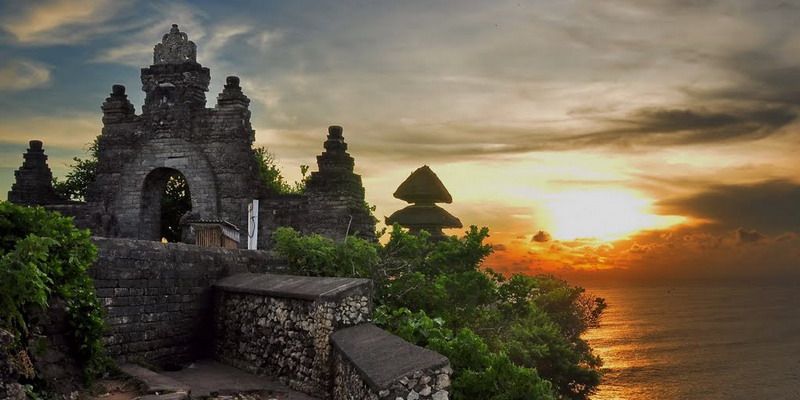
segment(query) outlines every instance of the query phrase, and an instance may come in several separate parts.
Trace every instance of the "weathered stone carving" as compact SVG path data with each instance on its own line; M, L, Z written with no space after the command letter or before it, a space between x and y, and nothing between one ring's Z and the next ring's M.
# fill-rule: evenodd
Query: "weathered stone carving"
M173 24L170 32L164 35L161 43L156 44L154 48L154 64L178 64L186 62L196 62L196 46L194 42L188 40L188 35L180 31L177 24Z

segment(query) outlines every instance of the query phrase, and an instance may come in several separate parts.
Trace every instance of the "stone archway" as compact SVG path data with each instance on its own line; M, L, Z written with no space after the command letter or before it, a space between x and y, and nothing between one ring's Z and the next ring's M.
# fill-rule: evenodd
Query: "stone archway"
M165 239L171 242L180 241L181 237L179 223L181 216L192 209L191 204L191 191L184 175L177 169L163 167L152 170L146 177L142 189L142 197L140 205L140 239L159 240Z
M191 212L202 219L219 219L220 199L218 195L217 178L209 161L198 146L179 139L155 139L140 148L136 157L124 163L123 171L115 186L114 206L118 220L119 236L147 240L160 240L160 216L155 212L161 209L154 206L161 197L161 192L168 177L179 173L185 178L191 197Z

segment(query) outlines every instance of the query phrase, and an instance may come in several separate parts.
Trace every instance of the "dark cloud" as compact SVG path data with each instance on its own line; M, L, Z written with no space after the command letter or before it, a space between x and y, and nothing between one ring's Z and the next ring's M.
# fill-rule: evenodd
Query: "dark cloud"
M548 242L552 239L550 234L544 231L540 230L532 237L531 241L536 242L543 243Z
M768 49L753 49L726 55L716 62L720 68L739 76L737 83L713 90L700 90L686 89L686 94L699 99L726 99L738 101L747 101L778 104L795 107L800 103L800 82L797 78L800 74L800 66L796 62L788 63L782 60Z
M506 245L502 244L494 244L491 246L493 251L498 252L503 252L507 250L507 249Z
M636 145L685 145L728 141L740 139L757 139L769 136L796 119L797 111L787 107L759 108L749 110L733 108L721 111L712 111L703 109L655 108L640 109L630 114L627 119L610 121L619 127L571 137L564 139L577 147L616 145L625 147Z
M787 180L772 180L746 185L716 185L707 190L691 196L661 201L657 204L659 213L667 215L682 215L710 221L717 227L732 230L744 227L768 234L779 234L789 231L800 232L800 183Z
M743 244L751 244L760 242L766 240L767 238L766 236L755 230L749 230L740 228L736 230L736 236L738 243Z

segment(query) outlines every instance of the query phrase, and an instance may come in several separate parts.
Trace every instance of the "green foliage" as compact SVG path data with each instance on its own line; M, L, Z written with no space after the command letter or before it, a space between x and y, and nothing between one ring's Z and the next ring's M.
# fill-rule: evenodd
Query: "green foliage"
M191 210L191 198L188 184L184 176L179 173L169 177L166 183L165 191L161 199L161 224L160 231L162 237L167 239L168 242L181 242L181 228L180 221L182 216L187 212Z
M3 317L5 325L17 331L27 332L27 326L24 315L26 305L35 305L41 308L46 308L53 279L37 267L47 261L49 247L56 243L51 239L30 235L17 242L15 247L0 258L0 313Z
M462 328L455 336L452 330L446 327L443 319L430 317L423 311L413 312L406 308L393 309L384 305L377 308L374 315L374 322L410 342L430 348L448 357L454 370L452 394L455 399L495 399L499 400L554 399L552 385L538 375L535 369L515 365L505 353L492 351L483 339L468 328Z
M491 246L483 243L488 236L488 229L472 226L463 237L452 236L433 242L427 232L411 235L394 225L387 243L382 246L352 237L340 244L316 235L304 236L288 228L280 228L275 232L276 250L287 258L294 271L306 275L371 277L375 283L375 323L413 343L433 349L449 357L455 370L453 380L453 399L588 399L599 383L601 362L581 336L589 327L596 326L605 305L604 300L589 297L583 289L551 276L528 276L517 274L507 277L479 266L491 252Z
M96 138L89 146L90 157L85 159L74 157L73 162L70 166L70 170L67 174L64 181L60 181L56 178L53 178L53 187L57 194L63 198L68 200L81 201L85 200L87 189L90 183L95 180L97 170L98 142Z
M97 300L92 282L86 271L96 258L96 249L91 242L89 231L76 229L71 219L38 207L33 208L17 206L7 202L0 202L0 277L0 327L8 330L23 342L27 340L31 307L45 310L51 298L58 297L65 300L74 348L78 360L84 367L85 377L89 380L99 375L105 369L106 361L101 342L104 326L100 305Z
M336 276L369 277L371 272L371 266L377 262L377 252L376 245L350 236L347 241L337 243L330 239L316 234L305 236L290 228L277 228L274 237L276 244L275 250L286 257L294 274L312 276Z
M271 192L282 194L302 194L305 190L306 183L308 179L307 173L309 169L309 165L301 165L300 168L302 176L302 180L289 184L284 178L280 169L277 165L274 155L268 151L266 147L258 147L253 150L259 169L259 176L261 180Z

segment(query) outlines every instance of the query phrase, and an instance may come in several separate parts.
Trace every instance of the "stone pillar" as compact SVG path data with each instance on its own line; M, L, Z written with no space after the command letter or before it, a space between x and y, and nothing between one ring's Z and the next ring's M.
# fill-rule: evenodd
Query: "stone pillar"
M59 203L64 201L56 193L52 185L52 173L47 163L47 156L44 152L42 140L31 140L29 143L29 148L24 155L24 161L21 167L15 171L15 176L16 180L8 194L8 201L18 204L29 205L41 205Z
M307 183L306 194L309 200L308 213L310 222L305 231L322 234L339 241L344 238L345 234L356 234L361 237L374 240L375 226L375 220L366 206L364 189L360 176L354 173L354 160L347 152L348 147L343 136L343 130L341 126L329 126L328 135L324 145L325 151L317 157L318 171L312 173Z
M348 146L343 137L343 128L340 126L329 126L327 139L324 143L325 151L317 157L318 171L312 173L307 184L308 190L337 190L351 192L363 198L363 188L359 175L354 174L354 160L347 152Z
M104 124L111 124L130 121L135 115L134 107L127 98L125 86L121 85L113 85L111 94L102 105L103 116L102 120Z
M235 76L228 76L222 93L219 94L217 100L217 108L235 108L248 109L250 101L248 97L243 94L239 78Z

